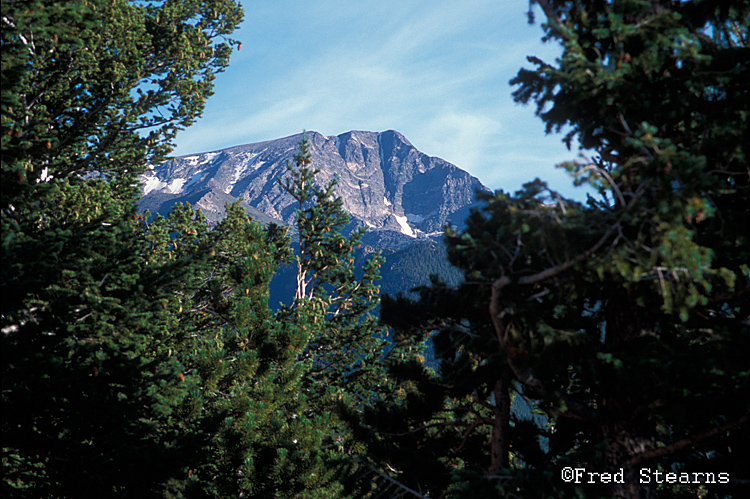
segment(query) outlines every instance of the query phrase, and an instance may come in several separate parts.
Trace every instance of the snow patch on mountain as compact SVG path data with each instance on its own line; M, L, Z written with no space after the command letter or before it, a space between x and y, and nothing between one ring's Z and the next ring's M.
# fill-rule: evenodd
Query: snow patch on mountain
M220 152L211 152L179 158L184 161L191 166L196 166L205 164L211 162L214 158L220 154Z
M440 234L440 228L449 221L460 222L474 202L474 193L477 189L488 191L477 179L440 158L428 156L418 151L400 133L390 130L381 133L354 131L327 137L315 132L307 132L314 167L321 170L319 181L323 184L337 177L336 195L342 198L343 206L357 223L370 227L372 232L390 232L399 234L397 240L418 239ZM260 214L281 224L294 223L296 201L281 188L277 180L289 174L286 169L287 162L293 163L302 134L294 136L268 141L231 147L219 151L182 156L155 167L142 176L144 198L140 205L152 211L166 213L174 203L189 201L195 206L211 206L213 221L220 219L224 203L236 198ZM395 241L390 234L384 240ZM210 204L207 196L212 196Z
M184 179L177 178L171 181L168 185L169 192L173 194L181 193L183 191L183 187L188 182Z
M153 191L157 191L160 190L168 185L168 183L160 180L157 176L145 176L145 175L141 177L144 182L143 187L143 194L146 195Z
M413 230L407 221L407 217L403 216L394 215L397 221L401 228L401 232L406 235L410 237L416 238L417 237Z
M247 155L247 159L237 164L234 168L230 182L230 185L227 185L224 190L227 194L231 192L234 186L247 171L252 168L255 169L259 168L264 162L261 162L253 167L254 164L264 150L257 153Z

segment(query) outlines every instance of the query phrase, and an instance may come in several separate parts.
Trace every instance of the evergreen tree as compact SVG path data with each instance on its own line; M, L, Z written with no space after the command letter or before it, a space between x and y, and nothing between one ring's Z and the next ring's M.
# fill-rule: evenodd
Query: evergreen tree
M22 497L110 497L179 494L188 476L186 464L200 457L201 435L186 431L176 414L197 387L197 378L186 373L183 360L174 354L181 337L174 331L177 290L195 286L205 259L204 239L196 236L206 225L188 210L148 230L136 215L137 177L149 163L163 160L175 133L198 117L211 90L214 73L226 66L233 41L225 39L241 20L242 10L233 2L153 2L149 4L95 0L86 2L19 1L3 2L2 37L2 246L3 407L3 492Z
M289 262L291 254L286 230L273 225L265 227L249 220L239 203L227 206L227 216L208 234L210 259L198 284L179 293L178 323L172 328L184 337L179 345L188 372L195 376L198 384L181 412L182 424L190 424L190 433L204 435L202 456L190 463L189 480L184 493L188 497L336 497L341 488L333 469L329 469L324 445L331 426L331 414L314 409L302 385L310 365L299 360L307 344L310 325L300 321L294 322L270 311L268 304L268 284L277 268Z
M366 263L361 279L355 276L352 253L362 232L348 238L340 234L349 219L333 193L333 183L322 189L315 186L307 142L303 141L296 157L298 169L290 167L291 179L283 184L301 203L297 218L301 252L295 257L302 274L297 279L299 293L294 304L272 313L268 306L268 283L278 267L289 262L292 256L286 231L272 225L265 228L248 220L238 204L228 206L227 217L207 235L210 257L198 285L178 293L180 306L174 329L185 337L179 346L184 355L186 371L197 378L198 387L184 404L182 424L190 427L192 433L206 436L201 442L207 459L195 459L189 470L190 479L183 492L188 497L343 497L346 474L352 472L352 456L362 452L347 425L364 401L378 389L371 381L379 372L374 363L382 353L381 332L368 311L377 305L377 257Z
M486 199L487 207L468 218L466 231L446 234L451 261L465 271L466 282L453 289L436 285L422 290L420 301L392 300L383 303L383 317L416 345L432 330L440 369L436 375L414 362L394 365L390 372L406 386L402 409L375 407L370 419L385 436L375 448L399 474L390 476L410 489L464 497L744 497L747 493L750 324L748 131L750 59L748 2L578 1L535 1L544 10L546 38L560 42L564 52L555 65L530 57L537 69L521 71L514 81L518 102L534 102L549 131L566 130L569 145L575 139L592 154L564 165L579 183L588 182L600 195L583 203L565 199L537 180L512 196L501 191ZM567 484L560 475L565 466L622 475L622 481ZM509 409L514 396L516 407L531 407L540 415L531 419ZM657 483L656 471L677 473L677 481ZM714 483L705 473L728 473L729 484Z
M310 168L312 162L308 141L304 137L300 144L300 152L295 156L296 168L287 165L289 176L280 183L298 202L297 225L299 240L299 254L297 258L297 289L292 312L297 315L310 313L325 322L311 338L305 356L311 359L313 371L308 379L312 386L325 386L344 390L362 399L369 397L380 381L375 363L384 349L384 332L371 312L378 304L378 288L375 284L383 261L379 252L370 256L363 264L361 277L355 276L355 260L354 253L366 231L363 226L347 236L343 234L350 220L343 208L343 200L335 196L336 179L319 188L313 180L320 170Z
M137 177L149 164L164 160L176 132L190 124L201 112L215 73L227 65L232 40L221 42L240 22L242 10L232 1L130 3L118 0L77 3L9 2L3 10L2 138L3 332L3 428L3 491L18 497L337 497L343 492L338 480L341 460L355 450L342 415L368 396L372 360L379 355L376 322L367 312L376 304L377 259L369 261L361 278L355 278L350 254L359 240L338 235L345 223L339 202L312 190L317 206L305 208L316 242L335 253L312 255L308 269L314 277L305 300L274 315L268 308L267 285L276 268L291 258L286 230L251 223L238 205L229 206L226 220L210 232L203 216L187 206L176 206L167 218L136 215Z
M296 256L297 270L297 292L293 305L278 312L288 322L308 325L307 345L298 360L307 363L309 368L302 382L312 408L319 413L331 415L330 426L324 440L328 449L329 466L337 471L350 494L361 494L363 468L366 448L362 436L357 433L365 402L386 396L393 388L385 376L382 360L388 349L385 331L371 312L379 305L378 288L375 284L383 259L379 252L369 256L358 270L355 266L355 251L365 233L364 227L346 235L350 216L343 210L341 198L335 196L336 179L321 187L314 183L318 170L313 168L308 141L304 137L300 144L300 151L295 157L296 167L287 164L289 176L280 180L281 184L298 202L297 221L300 253Z

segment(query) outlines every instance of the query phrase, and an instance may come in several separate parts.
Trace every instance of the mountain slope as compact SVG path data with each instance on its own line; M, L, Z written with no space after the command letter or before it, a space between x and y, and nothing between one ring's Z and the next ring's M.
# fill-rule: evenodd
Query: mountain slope
M344 208L351 214L354 225L365 225L371 228L366 243L381 248L406 247L412 240L439 235L445 223L461 225L474 203L475 191L488 191L479 180L446 161L420 152L402 135L396 131L376 132L351 131L340 135L327 137L315 132L306 132L311 148L313 167L320 169L317 179L321 184L338 177L337 193L343 198ZM285 174L287 161L292 162L303 134L299 134L281 139L232 147L218 151L182 156L156 167L143 177L144 184L141 208L164 213L175 203L186 201L203 210L211 220L222 218L225 202L239 199L253 217L262 222L274 221L288 226L293 220L296 207L292 198L278 184L277 179Z

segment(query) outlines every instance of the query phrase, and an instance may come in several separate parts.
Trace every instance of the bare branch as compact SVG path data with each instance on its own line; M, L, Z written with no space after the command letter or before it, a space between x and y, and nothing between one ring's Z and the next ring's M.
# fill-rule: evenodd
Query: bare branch
M470 434L478 427L485 424L493 424L483 419L477 420L473 423L466 429L464 433L462 442L458 448L454 449L453 454L458 454L463 448L467 442Z
M390 476L386 474L371 466L369 466L369 469L376 474L390 482L392 484L419 499L429 499L423 495L419 492L415 490L410 488L404 484Z
M403 432L398 433L384 432L378 432L382 435L393 436L405 436L416 433L423 430L438 427L464 426L468 426L469 424L464 422L456 421L446 421L442 422L428 423L413 429Z
M519 232L517 236L517 242L515 251L509 263L509 266L512 267L519 255L521 250L522 245L523 247L521 233Z
M603 169L591 163L591 164L585 166L579 171L574 175L578 176L588 170L593 170L604 177L608 182L611 186L622 206L626 205L624 198L619 188L613 178Z
M531 0L533 4L536 3L539 5L550 22L553 22L559 25L563 24L561 19L557 15L552 7L547 0Z
M610 227L595 245L577 256L558 265L532 275L521 277L517 282L524 285L536 283L559 274L582 261L588 258L601 248L602 245L608 240L611 235L619 229L619 222ZM493 291L495 287L495 283L493 283Z

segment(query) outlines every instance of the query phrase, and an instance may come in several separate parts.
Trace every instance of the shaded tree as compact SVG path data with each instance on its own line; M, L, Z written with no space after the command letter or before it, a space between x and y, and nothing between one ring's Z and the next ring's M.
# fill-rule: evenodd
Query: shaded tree
M370 400L388 398L395 388L386 376L382 359L393 351L386 338L387 333L373 314L379 303L379 270L384 260L379 252L370 255L358 265L355 253L365 233L364 227L351 231L349 215L343 210L342 199L335 194L336 179L322 186L316 184L314 179L319 170L314 167L307 140L303 138L294 165L287 165L289 175L279 180L281 184L298 202L297 221L299 252L295 257L297 265L297 292L292 305L279 311L279 316L292 323L309 324L308 343L298 359L310 366L301 383L314 411L331 416L329 429L324 440L328 446L329 467L336 472L344 487L343 493L358 498L370 485L370 466L365 458L367 441L359 431L363 409Z
M3 419L3 490L14 495L63 497L179 494L187 477L186 463L200 454L201 436L186 431L176 414L196 387L196 378L186 375L183 360L173 354L180 337L173 329L177 290L197 283L207 250L198 234L205 223L181 211L161 229L145 230L136 213L139 173L168 154L174 134L195 120L211 92L213 75L227 65L233 41L227 38L243 17L235 2L154 2L96 1L82 2L12 1L3 3L2 30L2 239L3 407L9 417Z
M356 408L368 394L372 359L378 357L378 331L368 311L377 304L377 258L367 262L363 277L355 277L351 257L358 240L339 235L346 218L332 188L310 191L316 202L301 211L317 244L332 253L311 256L308 268L314 280L304 300L275 314L268 309L268 284L277 267L291 259L287 231L252 223L237 205L229 205L226 219L210 232L203 216L187 206L175 206L167 218L137 215L138 175L150 165L164 160L175 134L199 117L216 73L227 65L233 40L227 38L241 20L242 10L233 2L195 1L54 3L13 1L4 3L2 96L3 360L3 404L10 417L3 420L3 488L13 496L97 497L335 497L342 494L338 465L355 447L341 415Z
M599 195L583 203L565 199L538 180L512 195L501 192L486 198L487 207L469 217L465 231L446 235L450 260L465 271L466 282L453 290L436 285L422 290L419 301L397 300L383 303L383 318L416 343L431 330L440 367L437 376L415 364L394 365L392 371L412 387L399 423L392 410L373 411L372 420L385 433L400 436L399 477L409 488L430 487L435 495L622 497L740 497L746 494L748 379L750 295L749 255L748 136L750 49L748 42L749 2L537 1L546 16L545 37L563 45L562 57L553 65L532 57L533 70L521 70L513 81L517 102L534 102L549 131L566 131L569 145L576 139L584 151L580 159L564 165L578 183L589 183ZM731 483L657 484L655 476L643 480L640 470L727 473ZM559 477L563 466L623 474L623 483L568 484ZM514 415L507 401L527 399L541 417L534 421ZM436 457L418 465L404 458L415 446ZM429 473L444 473L440 484L428 485ZM447 440L441 450L435 446L436 436Z

